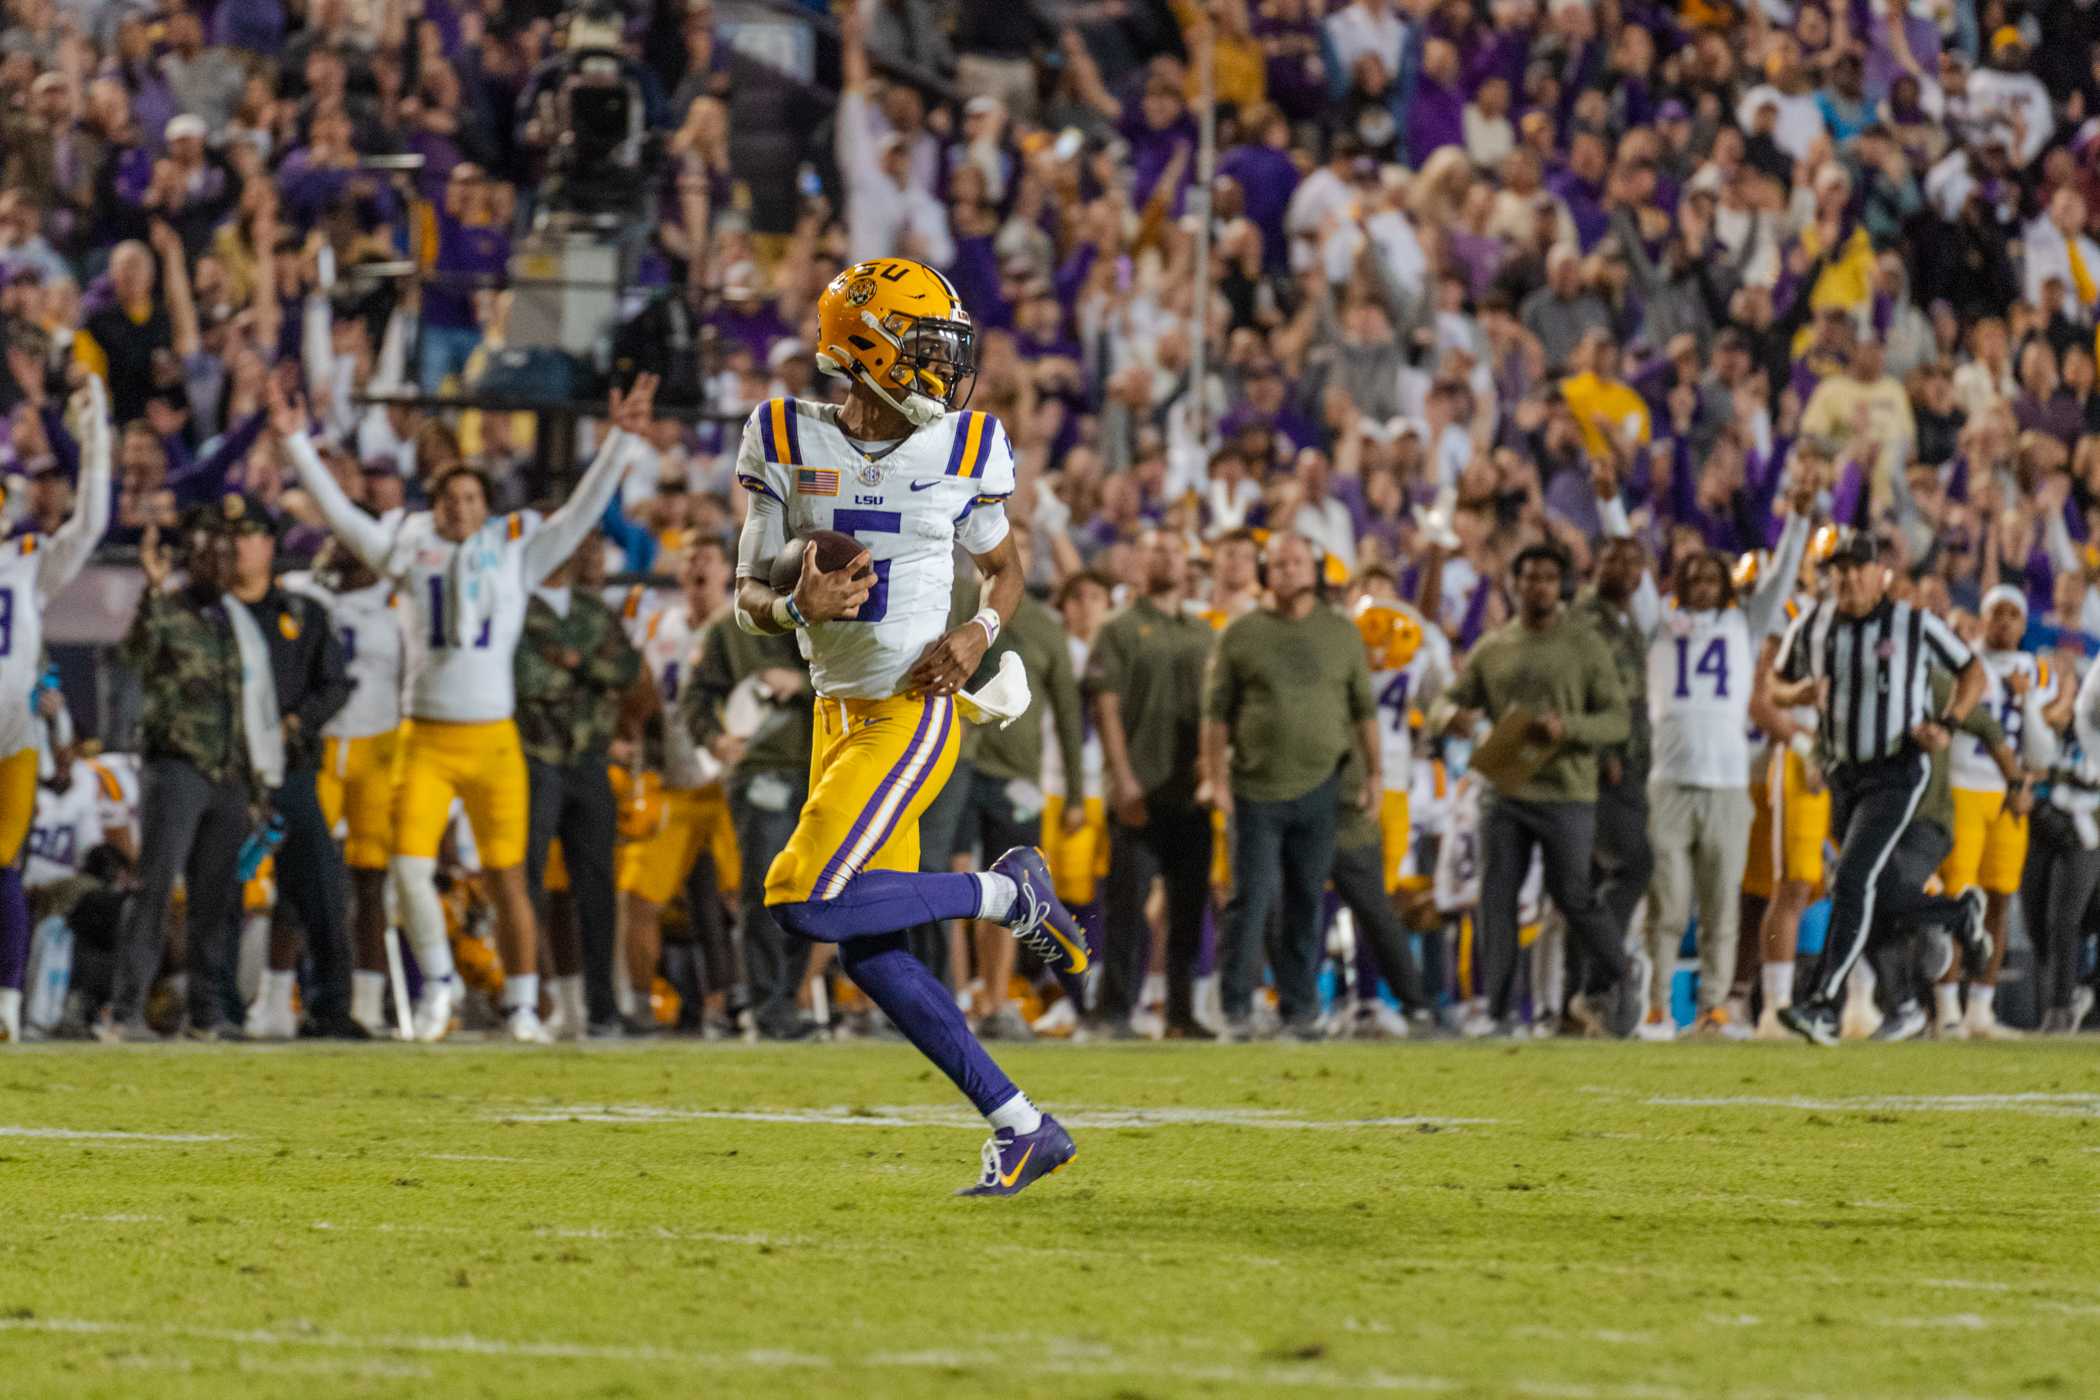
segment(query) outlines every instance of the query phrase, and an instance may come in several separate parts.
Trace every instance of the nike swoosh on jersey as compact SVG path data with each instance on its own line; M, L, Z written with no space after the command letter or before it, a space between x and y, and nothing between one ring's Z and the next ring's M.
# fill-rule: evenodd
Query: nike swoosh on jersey
M938 480L922 482L915 481L910 484L910 490L914 493L929 489L940 484Z

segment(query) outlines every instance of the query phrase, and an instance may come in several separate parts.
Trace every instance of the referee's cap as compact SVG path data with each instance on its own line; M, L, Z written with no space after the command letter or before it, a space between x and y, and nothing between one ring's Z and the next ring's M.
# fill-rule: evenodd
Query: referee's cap
M1986 618L1998 604L2009 604L2015 607L2024 619L2029 613L2028 603L2023 591L2011 585L1999 584L1985 591L1980 600L1979 615Z

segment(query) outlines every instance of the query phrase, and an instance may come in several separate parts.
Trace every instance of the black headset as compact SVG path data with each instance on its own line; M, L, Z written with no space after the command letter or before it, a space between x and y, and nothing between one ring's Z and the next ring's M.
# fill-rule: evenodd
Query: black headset
M1315 570L1315 594L1324 599L1328 593L1328 565L1331 556L1323 547L1309 536L1294 529L1272 528L1265 539L1259 543L1257 551L1257 583L1265 592L1269 586L1269 557L1271 548L1277 540L1286 536L1295 537L1306 545L1313 554Z

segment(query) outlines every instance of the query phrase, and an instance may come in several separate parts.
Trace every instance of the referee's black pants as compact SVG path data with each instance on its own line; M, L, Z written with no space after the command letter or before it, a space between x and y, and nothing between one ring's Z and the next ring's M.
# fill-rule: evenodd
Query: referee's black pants
M1830 781L1833 798L1832 829L1839 834L1839 853L1831 879L1831 914L1822 963L1810 1001L1836 1007L1847 976L1863 951L1875 918L1883 873L1915 814L1930 780L1930 761L1923 751L1908 745L1896 755L1869 763L1844 765L1831 772Z
M1916 819L1905 829L1884 869L1877 891L1875 913L1866 955L1877 973L1876 998L1884 1012L1893 1012L1924 995L1932 980L1920 966L1921 945L1911 936L1937 926L1950 926L1961 917L1963 907L1959 899L1925 893L1926 884L1942 866L1954 843L1948 829L1936 820Z

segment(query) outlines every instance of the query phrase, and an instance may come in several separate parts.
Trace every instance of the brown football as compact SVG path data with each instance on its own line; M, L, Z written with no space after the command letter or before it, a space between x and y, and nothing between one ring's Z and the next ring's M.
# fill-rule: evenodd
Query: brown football
M808 547L815 546L817 564L820 571L828 573L844 568L865 551L865 546L850 535L831 530L817 530L805 537L789 540L774 557L768 572L768 584L778 592L791 592L800 578L803 554Z

